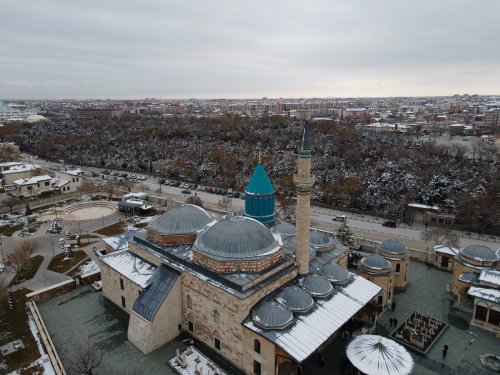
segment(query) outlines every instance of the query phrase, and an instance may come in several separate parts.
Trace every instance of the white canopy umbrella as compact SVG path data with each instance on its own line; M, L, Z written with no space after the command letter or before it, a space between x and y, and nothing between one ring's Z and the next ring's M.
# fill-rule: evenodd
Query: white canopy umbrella
M347 347L347 356L352 364L359 370L364 373L370 375L406 375L411 374L414 366L413 359L407 350L401 345L393 340L376 335L360 335L353 340Z

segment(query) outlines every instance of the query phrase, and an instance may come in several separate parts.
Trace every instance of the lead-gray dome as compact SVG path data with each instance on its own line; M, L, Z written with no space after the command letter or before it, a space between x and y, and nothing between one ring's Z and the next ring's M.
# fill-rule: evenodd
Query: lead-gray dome
M296 236L290 236L290 237L285 240L284 239L283 246L285 253L289 254L294 255L296 251ZM308 246L309 252L309 256L310 260L315 258L316 256L316 251L314 247L310 245Z
M293 236L296 235L296 228L294 225L287 223L279 223L273 226L273 228L275 232L279 234L283 237Z
M168 209L165 213L151 221L149 225L150 229L163 235L167 235L188 234L197 233L204 229L208 225L215 223L215 218L201 207L189 204L182 204Z
M407 252L407 250L405 246L400 242L395 240L386 240L379 244L378 246L380 250L386 253L397 254L403 254Z
M333 292L333 287L330 282L321 276L317 274L309 274L300 281L300 283L302 288L314 297L326 297Z
M347 283L351 278L351 274L344 268L337 264L326 264L320 269L320 274L329 281L335 284L341 285Z
M309 311L314 305L314 301L310 294L295 285L290 286L286 287L281 291L280 291L276 297L277 301L289 309L294 312L298 312L303 313Z
M293 323L293 316L292 312L288 308L281 304L277 302L271 301L266 301L253 311L252 316L252 321L258 326L265 329L284 329Z
M269 230L261 223L256 220L242 216L228 216L215 224L204 232L200 234L195 242L195 249L203 253L222 259L235 259L254 258L263 256L279 250L280 246L278 242Z
M311 230L313 231L310 231L310 237L309 241L311 245L315 246L319 246L322 247L330 245L332 242L331 238L325 233L320 231L315 230Z
M371 255L367 257L366 257L361 260L361 265L367 268L373 269L376 270L388 270L392 267L391 266L390 262L385 259L384 257L377 255Z
M460 252L463 256L479 261L486 262L494 262L498 260L498 256L493 250L486 246L474 244L461 249Z

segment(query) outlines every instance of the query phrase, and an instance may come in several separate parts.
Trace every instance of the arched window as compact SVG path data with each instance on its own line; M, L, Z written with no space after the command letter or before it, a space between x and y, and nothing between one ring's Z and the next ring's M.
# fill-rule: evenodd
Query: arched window
M254 350L256 353L260 353L261 349L261 345L259 340L255 339L254 342Z
M188 308L192 308L192 300L190 296L188 294L187 297L187 306Z
M217 322L217 325L220 321L220 315L217 310L214 310L214 320L216 324Z
M400 271L400 264L398 264L400 263L396 264L396 272L399 273Z

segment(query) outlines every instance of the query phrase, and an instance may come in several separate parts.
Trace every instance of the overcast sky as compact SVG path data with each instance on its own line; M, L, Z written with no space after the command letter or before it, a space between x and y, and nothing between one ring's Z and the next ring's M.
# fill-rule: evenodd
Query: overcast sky
M500 0L376 0L276 1L202 0L198 1L60 0L0 0L0 98L217 98L415 96L464 94L500 94Z

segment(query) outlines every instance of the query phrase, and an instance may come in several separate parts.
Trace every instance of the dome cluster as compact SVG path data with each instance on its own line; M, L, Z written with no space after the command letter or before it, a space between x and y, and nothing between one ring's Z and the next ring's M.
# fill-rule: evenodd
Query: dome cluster
M294 314L306 314L313 310L315 306L314 299L323 299L328 298L334 294L335 290L334 285L344 285L352 280L352 276L347 270L336 264L326 264L321 269L320 274L311 273L300 279L297 285L290 285L283 288L273 297L267 299L255 308L252 313L252 319L253 323L261 328L269 330L282 330L287 328L293 324L294 320Z

